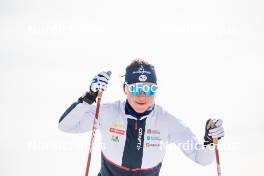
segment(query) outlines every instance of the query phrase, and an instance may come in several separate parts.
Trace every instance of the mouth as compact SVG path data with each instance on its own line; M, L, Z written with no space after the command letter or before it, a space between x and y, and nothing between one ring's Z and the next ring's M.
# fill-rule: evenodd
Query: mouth
M135 102L139 105L145 105L147 103L143 102Z

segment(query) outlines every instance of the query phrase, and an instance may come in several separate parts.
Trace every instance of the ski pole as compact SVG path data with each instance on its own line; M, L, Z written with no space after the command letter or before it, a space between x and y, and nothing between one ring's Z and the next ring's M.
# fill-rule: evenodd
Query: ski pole
M96 126L96 122L98 119L100 104L102 98L103 90L101 89L99 89L97 97L97 101L96 110L93 123L92 133L90 143L88 158L86 168L85 176L88 176L90 167L91 159L93 145L95 136ZM106 73L110 76L111 75L111 71L109 71Z
M221 176L221 173L220 160L218 147L217 143L218 145L218 139L216 138L213 139L213 144L215 144L215 154L216 158L217 170L218 176ZM211 127L211 128L215 128L216 127L214 122L213 124L212 122Z

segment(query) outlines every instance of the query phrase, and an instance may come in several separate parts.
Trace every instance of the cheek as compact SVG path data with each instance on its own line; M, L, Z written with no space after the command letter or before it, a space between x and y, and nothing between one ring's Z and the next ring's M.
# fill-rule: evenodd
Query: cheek
M154 102L155 96L154 94L153 96L149 97L147 97L147 102L151 104Z
M131 95L133 94L127 93L127 100L128 98L129 102L131 102L135 101L135 96Z

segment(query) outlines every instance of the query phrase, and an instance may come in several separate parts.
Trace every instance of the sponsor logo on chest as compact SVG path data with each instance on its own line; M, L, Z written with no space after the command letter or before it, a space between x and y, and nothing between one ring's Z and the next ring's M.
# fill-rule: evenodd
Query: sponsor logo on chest
M124 130L120 130L115 128L111 128L109 129L110 133L116 133L114 134L124 135L125 133L125 131Z
M137 150L139 151L142 146L142 138L143 132L142 128L140 128L138 129L138 133L137 146Z
M113 124L109 129L109 132L113 135L117 135L115 134L120 135L124 135L125 133L125 126L123 124L119 123L117 123Z
M114 142L119 142L119 137L114 135L112 135L112 139L110 139Z
M160 135L160 131L151 129L147 129L146 141L146 145L147 149L149 147L160 147L160 143L162 139L161 139Z

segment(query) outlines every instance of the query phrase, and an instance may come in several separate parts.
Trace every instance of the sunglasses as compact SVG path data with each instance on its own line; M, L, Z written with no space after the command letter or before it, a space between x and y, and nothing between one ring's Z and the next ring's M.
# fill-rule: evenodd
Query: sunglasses
M139 83L134 83L136 84L126 84L128 87L129 92L133 94L135 96L139 96L142 92L142 91L144 92L146 96L151 96L155 94L157 90L158 86L155 84L151 84L151 85Z

